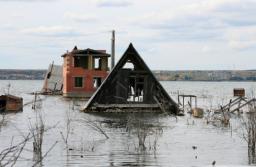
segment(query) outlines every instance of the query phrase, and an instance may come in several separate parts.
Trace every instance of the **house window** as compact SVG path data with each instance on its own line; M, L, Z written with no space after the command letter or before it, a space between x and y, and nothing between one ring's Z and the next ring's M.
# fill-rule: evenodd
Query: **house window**
M75 77L74 80L74 87L79 87L77 88L83 87L83 77Z
M94 88L98 88L101 84L101 78L99 77L94 77L93 80L93 86Z

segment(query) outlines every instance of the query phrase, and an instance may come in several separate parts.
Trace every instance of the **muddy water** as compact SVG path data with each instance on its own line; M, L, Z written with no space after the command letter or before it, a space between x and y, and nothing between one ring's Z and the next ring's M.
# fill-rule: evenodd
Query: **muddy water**
M79 102L65 99L59 96L39 96L43 100L41 109L46 127L51 128L44 134L43 151L43 155L57 141L57 145L50 151L43 161L43 166L147 166L210 166L214 160L217 166L247 166L247 146L241 137L240 124L235 117L232 119L231 128L225 127L217 127L210 124L207 125L205 119L195 119L189 116L175 118L167 115L154 115L150 114L144 115L125 114L109 115L95 115L78 112L85 102ZM246 89L246 93L250 96L251 92L256 89L256 83L252 82L161 82L168 92L176 101L178 92L181 94L194 94L198 96L198 105L206 108L215 107L219 104L225 103L232 95L232 91L235 86L237 88L242 87ZM12 114L6 116L7 123L1 128L0 135L0 150L9 146L11 142L16 143L22 139L22 135L26 135L29 131L29 124L34 122L37 111L33 111L30 104L24 108L23 112ZM29 93L40 89L43 83L42 81L0 81L0 94L6 92L6 88L9 82L11 85L10 93L21 96L24 98L24 103L30 102L33 98ZM127 127L127 122L132 119L142 122L139 126L144 123L148 126L148 130L144 149L139 148L138 135L139 130L134 126ZM31 166L36 161L33 162L32 141L29 141L16 166ZM67 149L60 133L66 134L66 122L67 118L72 118ZM104 130L109 138L108 140L102 133L90 127L90 122L94 122Z

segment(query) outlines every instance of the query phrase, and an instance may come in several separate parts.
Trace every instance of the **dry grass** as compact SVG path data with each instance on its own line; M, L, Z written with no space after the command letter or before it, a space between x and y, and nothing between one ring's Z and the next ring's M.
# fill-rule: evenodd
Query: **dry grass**
M156 124L153 124L147 120L142 118L138 118L133 115L132 115L128 117L127 126L126 128L129 133L136 136L137 138L137 144L135 144L135 149L141 151L148 151L152 150L155 151L157 150L158 140L161 135L163 131L163 130L159 122L155 125Z
M14 146L11 140L11 145L7 148L1 151L0 154L0 165L1 167L10 166L14 166L17 162L26 145L30 138L30 134L29 133L26 137L25 136L23 141L15 145Z
M255 164L256 162L256 109L254 108L255 109L251 110L250 111L243 119L242 126L243 124L244 130L243 137L246 142L247 142L248 150L248 158L249 164Z

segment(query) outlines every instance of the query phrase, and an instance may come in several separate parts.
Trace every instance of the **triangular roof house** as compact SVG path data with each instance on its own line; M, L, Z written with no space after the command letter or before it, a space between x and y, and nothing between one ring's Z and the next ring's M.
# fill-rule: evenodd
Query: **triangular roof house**
M178 106L171 98L159 82L155 77L149 68L143 60L135 49L131 43L128 48L123 55L116 65L112 70L108 76L94 94L89 100L85 106L84 111L87 112L120 112L120 111L124 112L128 111L135 112L146 111L153 112L151 111L165 112L169 112L177 114L178 110Z

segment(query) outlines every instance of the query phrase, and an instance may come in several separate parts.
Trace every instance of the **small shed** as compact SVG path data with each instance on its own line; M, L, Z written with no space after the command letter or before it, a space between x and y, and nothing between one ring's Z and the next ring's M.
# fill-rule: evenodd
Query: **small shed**
M124 111L139 112L143 111L150 112L154 111L163 112L168 112L172 113L177 114L178 110L178 105L171 98L162 86L155 77L151 71L135 49L131 43L128 48L123 55L119 61L104 81L99 88L89 100L83 110L86 112L126 112Z
M233 91L234 96L237 97L245 97L245 89L243 88L234 88Z
M18 96L8 95L1 95L0 98L0 111L22 111L23 109L23 98L17 97Z

